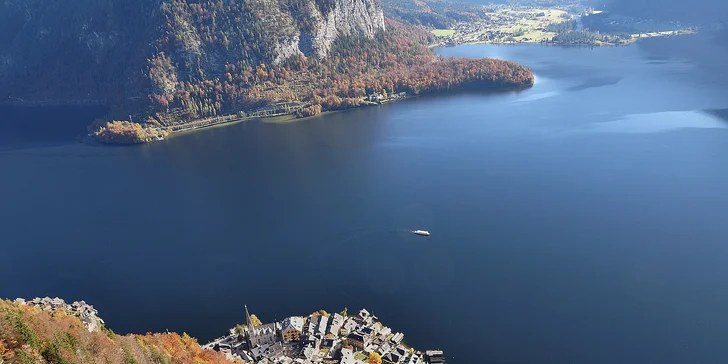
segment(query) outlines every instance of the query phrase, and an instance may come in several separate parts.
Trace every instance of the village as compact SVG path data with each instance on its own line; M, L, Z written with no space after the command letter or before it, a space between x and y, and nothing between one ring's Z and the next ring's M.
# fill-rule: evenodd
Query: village
M57 297L55 298L46 297L42 298L36 298L27 301L20 298L15 301L22 305L37 307L46 311L62 311L69 315L79 318L86 328L91 332L93 332L102 328L105 321L98 316L98 311L92 306L83 301L74 302L70 304L66 303L64 300Z
M431 31L436 37L435 46L452 46L468 43L482 43L505 44L529 43L602 46L609 45L627 45L644 38L694 34L699 26L695 24L684 24L678 21L657 21L652 19L636 18L578 6L522 6L506 4L485 6L485 11L477 20L457 22L449 29L436 29Z
M378 318L365 309L360 310L356 315L349 315L346 309L340 313L329 314L325 311L319 311L306 316L295 316L289 317L280 322L261 324L255 317L251 318L246 306L247 325L230 329L229 334L205 345L204 348L222 352L232 359L240 359L247 363L278 364L312 364L316 363L333 364L359 364L372 363L395 364L436 364L445 363L444 353L440 350L418 351L404 344L404 334L396 332L379 322Z
M377 318L364 308L354 315L349 315L346 309L339 313L331 314L323 310L315 312L307 316L291 316L279 322L263 324L245 308L247 323L230 329L228 335L219 338L203 346L204 349L218 351L224 354L231 360L240 360L246 363L273 364L445 364L444 352L440 350L417 351L404 343L404 334L393 330L380 322ZM53 312L59 311L78 318L90 333L104 328L104 320L99 317L97 309L83 301L68 303L59 298L44 297L27 300L19 298L14 301L19 304Z
M512 5L490 5L485 13L476 21L458 22L450 30L438 30L432 31L437 37L438 46L451 46L466 43L532 43L543 42L554 37L556 33L550 27L555 24L566 22L574 17L567 9L555 8L524 7Z

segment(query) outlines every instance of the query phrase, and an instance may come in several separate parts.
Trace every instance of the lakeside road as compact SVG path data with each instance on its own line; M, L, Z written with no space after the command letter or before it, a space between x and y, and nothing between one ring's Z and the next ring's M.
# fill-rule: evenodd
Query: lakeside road
M199 119L170 127L169 136L185 134L209 128L226 126L254 120L260 120L265 123L290 123L323 116L329 114L367 107L387 104L410 99L425 95L440 94L446 94L463 90L458 89L456 90L451 90L432 92L422 94L401 96L377 102L366 101L358 106L335 110L328 110L312 116L300 117L296 115L297 110L269 115L257 115L241 117L235 114L226 115L212 118ZM486 90L506 91L530 88L535 84L531 83L530 85L490 88L482 88ZM155 140L149 141L154 142Z

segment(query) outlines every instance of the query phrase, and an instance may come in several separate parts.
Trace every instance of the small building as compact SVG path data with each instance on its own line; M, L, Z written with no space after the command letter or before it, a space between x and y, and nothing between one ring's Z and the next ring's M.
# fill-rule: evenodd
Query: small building
M386 339L392 334L392 332L390 328L385 326L378 331L378 335L383 338Z
M404 362L406 364L422 364L424 363L422 357L416 353L412 353Z
M380 103L385 99L384 95L380 94L375 92L375 93L370 94L368 97L368 101L373 102Z
M331 319L331 323L326 333L331 335L338 336L342 326L344 322L344 318L341 314L335 313Z
M316 334L323 336L326 334L326 330L328 322L328 317L326 316L321 315L319 318L318 322L318 326L316 329Z
M321 341L320 339L312 335L308 335L306 336L302 336L300 343L303 346L313 346L317 348L317 349L320 347Z
M298 341L300 338L303 332L304 321L303 317L294 316L284 319L281 325L281 332L284 342Z
M375 316L370 314L366 309L362 309L357 316L357 318L367 325L372 325L375 321L378 318Z
M303 351L302 353L304 358L305 358L309 361L314 362L316 361L319 353L319 349L315 347L311 346L306 346Z
M283 354L283 346L279 341L274 344L270 345L264 345L253 348L251 351L252 357L259 361L263 360L274 360L279 357Z
M370 336L359 331L347 335L347 339L349 344L353 346L363 350L365 348L370 344L371 340Z
M394 364L402 362L405 359L409 352L406 348L400 345L401 346L398 346L387 354L388 356L387 360Z
M340 364L356 364L357 360L355 359L355 355L353 350L346 348L342 348L341 353L341 357Z
M359 311L358 316L363 320L365 320L371 316L371 314L365 309L363 309Z
M341 329L340 330L340 335L342 336L346 336L355 331L357 327L357 325L356 321L350 318L346 319Z
M439 350L429 350L425 352L424 357L425 363L430 364L443 364L445 363L445 359L443 351Z
M400 344L402 341L404 337L404 335L405 334L397 332L392 338L391 341L397 344Z
M307 335L313 335L315 334L318 327L319 322L320 318L320 315L316 314L313 315L309 316L308 321L307 319L308 323L306 330Z
M382 357L383 363L390 364L398 364L403 360L404 356L395 351L393 351L386 354Z

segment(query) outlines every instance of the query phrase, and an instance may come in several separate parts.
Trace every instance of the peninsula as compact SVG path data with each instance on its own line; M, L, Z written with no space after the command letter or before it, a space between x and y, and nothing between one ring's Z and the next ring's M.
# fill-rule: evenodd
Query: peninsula
M262 324L254 315L250 315L246 307L247 326L240 325L230 330L228 335L208 343L203 347L225 353L230 359L239 359L246 362L291 364L297 363L352 364L416 364L445 363L444 353L440 350L419 351L404 344L404 334L393 330L378 321L376 317L364 308L354 315L349 315L346 308L340 313L330 314L323 310L304 316L291 316L280 322Z
M264 324L245 307L246 323L230 329L228 334L201 347L191 336L172 333L121 336L108 329L95 308L83 301L67 304L63 299L46 297L29 300L0 301L0 362L19 363L43 362L52 363L93 362L120 363L264 363L291 364L295 363L356 364L426 364L445 363L444 353L440 350L418 351L404 343L404 334L387 327L365 308L351 316L346 308L340 313L330 314L323 310L304 316L291 316L280 322Z
M428 47L436 38L425 27L385 17L382 5L378 0L252 0L230 1L148 0L99 1L70 0L59 6L52 2L5 2L0 16L0 103L30 105L96 103L110 108L108 115L89 126L88 134L101 142L125 144L146 142L164 138L167 133L241 119L277 115L311 116L323 112L375 104L413 95L463 89L491 89L527 87L533 84L533 75L528 68L508 61L489 59L452 59L436 56ZM97 14L107 14L101 22ZM71 17L76 20L70 23L63 20Z

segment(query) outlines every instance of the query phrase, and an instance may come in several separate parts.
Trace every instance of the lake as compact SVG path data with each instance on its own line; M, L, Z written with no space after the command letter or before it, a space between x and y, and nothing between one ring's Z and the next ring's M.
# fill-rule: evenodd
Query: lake
M726 120L728 79L689 52L681 53L661 39L622 48L564 48L535 45L466 45L438 50L445 56L496 57L522 62L534 70L537 84L526 91L495 93L468 93L414 98L391 104L336 113L287 124L248 122L181 135L157 143L133 147L94 147L72 141L95 115L55 110L32 114L6 113L0 148L0 241L0 296L8 298L46 296L91 302L115 332L184 331L206 342L244 320L244 303L265 322L324 308L330 311L368 309L418 349L444 349L450 363L712 363L728 361L728 192L728 125ZM74 133L31 143L26 129L16 139L10 126L25 122L74 125ZM408 228L431 230L431 239L407 233Z

